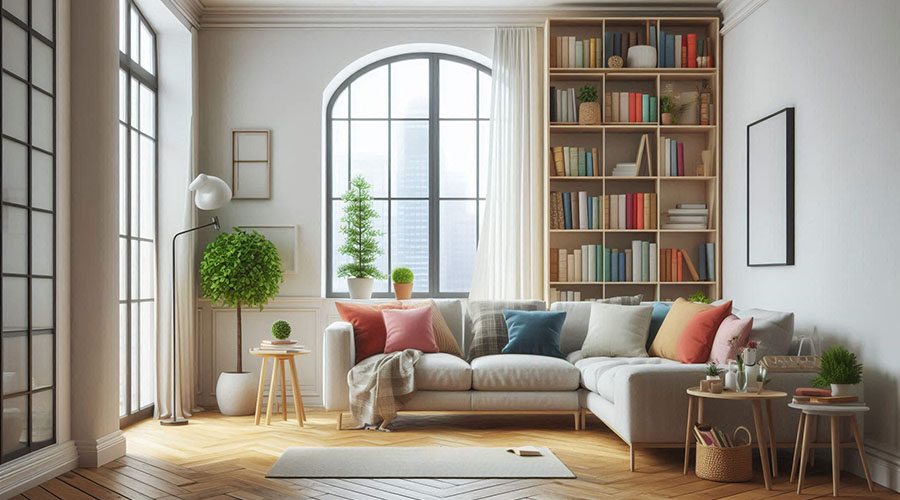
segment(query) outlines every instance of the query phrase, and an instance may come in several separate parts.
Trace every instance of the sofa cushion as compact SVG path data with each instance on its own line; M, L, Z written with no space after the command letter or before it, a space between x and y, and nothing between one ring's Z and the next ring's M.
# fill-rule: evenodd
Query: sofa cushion
M616 384L615 379L617 373L621 367L642 365L676 364L672 361L660 358L633 358L595 357L578 360L575 364L580 373L582 386L587 389L602 396L606 400L613 402Z
M587 301L577 302L555 302L551 304L550 311L566 311L566 318L561 333L560 347L562 352L568 354L581 349L587 332L591 313L591 306L592 302Z
M464 357L461 350L446 319L433 299L423 301L403 302L401 306L405 309L412 309L424 307L429 307L432 314L432 325L435 342L438 348L439 352L451 354L461 357Z
M506 301L484 300L474 300L469 302L467 308L473 324L473 337L471 345L466 346L469 362L480 356L500 354L508 341L508 335L506 321L503 314L503 310L518 310L531 311L546 310L543 301Z
M356 357L356 364L375 354L380 354L384 352L386 337L386 330L382 314L382 309L398 309L402 306L397 302L377 304L335 302L335 305L339 315L345 321L353 325L353 329Z
M733 314L724 319L718 329L715 337L710 355L709 362L718 365L726 364L728 360L736 358L736 350L731 343L732 338L738 337L737 345L743 346L747 344L752 327L753 322L753 318L740 319Z
M415 383L417 390L455 391L470 390L472 383L472 370L470 365L465 361L457 356L446 353L428 353L422 355L415 368Z
M653 309L646 346L646 350L649 352L651 346L664 320L671 308L671 304L660 302L652 302Z
M432 311L427 307L411 309L386 309L382 311L387 333L384 352L388 353L410 349L420 350L424 353L439 353L438 347L435 342L432 324Z
M696 313L713 308L713 305L691 302L679 297L672 305L661 326L659 331L650 348L649 355L653 357L660 357L678 361L677 344L685 327Z
M647 357L645 347L652 311L652 306L634 306L618 305L596 302L592 304L587 337L581 350L584 357L610 356L631 357Z
M478 357L472 361L472 388L476 390L491 391L563 391L576 390L579 386L580 374L577 368L566 360L552 357L523 354L501 354Z
M753 323L749 338L758 342L757 361L768 355L788 355L793 335L794 314L790 313L757 309L748 309L736 312L737 316L742 319L753 317Z
M565 358L565 354L560 351L560 332L566 316L566 312L560 311L524 311L504 310L504 315L507 325L509 341L502 350L502 354L530 354Z
M724 304L712 308L694 315L685 327L677 345L678 360L684 363L705 363L709 358L713 343L720 324L731 312L732 303L729 301Z
M597 302L608 304L619 305L626 305L633 306L640 305L643 300L643 294L638 294L633 296L620 296L612 297L604 299L595 299L596 303Z

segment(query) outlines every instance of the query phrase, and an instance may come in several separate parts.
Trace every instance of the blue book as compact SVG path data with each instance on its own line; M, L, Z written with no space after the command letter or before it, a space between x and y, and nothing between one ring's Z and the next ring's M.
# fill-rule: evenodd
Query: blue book
M605 247L604 252L604 264L603 271L604 269L603 281L610 282L612 277L611 270L611 249Z
M666 40L666 67L671 68L675 68L675 36L671 34L668 34ZM679 49L679 57L680 55L680 47Z
M618 278L619 274L618 270L619 266L619 254L617 250L612 251L611 275L609 281L616 282L620 280Z
M649 241L641 241L641 265L640 274L642 282L646 282L650 281L649 263L650 255L649 245Z
M592 210L593 202L593 197L588 196L586 202L587 200L587 217L588 219L587 224L587 228L589 229L593 228L593 208Z
M715 243L707 243L706 247L707 267L708 281L715 281L716 277L715 268Z
M608 59L612 56L613 52L613 32L606 32L604 40L604 57L602 63L602 67L608 67Z
M603 281L604 273L604 269L603 265L604 259L604 249L603 245L597 245L596 256L596 270L595 281Z
M653 96L649 97L650 107L650 123L658 123L658 108L657 101L658 103L657 97Z
M619 264L618 269L619 273L619 277L618 281L622 282L626 281L626 264L625 260L626 256L625 252L619 252Z
M699 252L698 250L699 258L699 268L698 273L700 281L708 281L707 276L706 251L705 246L706 245L701 243L699 246Z
M659 31L658 46L658 67L662 68L666 66L666 33L662 30Z
M670 155L670 175L674 177L678 176L677 161L677 141L673 139L671 140Z
M622 35L621 33L615 33L614 36L614 55L620 55L621 51Z
M571 197L571 193L567 192L562 193L564 209L565 229L572 229L572 216Z
M586 161L585 159L586 170L585 174L589 176L593 176L593 156L591 151L585 151Z
M650 118L650 98L649 94L642 94L642 122L647 122L651 121Z

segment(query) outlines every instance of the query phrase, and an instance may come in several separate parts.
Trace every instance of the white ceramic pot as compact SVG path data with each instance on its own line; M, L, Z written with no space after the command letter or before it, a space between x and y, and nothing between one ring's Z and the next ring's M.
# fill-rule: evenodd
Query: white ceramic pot
M708 381L717 380L721 380L721 377L718 375L706 375L706 380Z
M374 278L348 278L347 281L351 300L352 299L369 299L371 298L374 282Z
M658 61L656 48L648 45L635 45L628 49L626 66L630 68L652 68L656 67Z
M831 384L831 395L834 397L857 396L856 385L852 384Z
M222 414L235 416L254 414L255 410L258 378L251 372L222 372L219 377L216 388L216 397L219 409Z

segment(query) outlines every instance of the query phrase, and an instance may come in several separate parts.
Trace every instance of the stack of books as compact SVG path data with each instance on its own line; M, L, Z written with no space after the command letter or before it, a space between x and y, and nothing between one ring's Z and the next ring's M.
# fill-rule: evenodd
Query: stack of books
M832 396L830 389L822 388L806 388L803 387L795 389L795 394L792 402L800 404L820 404L824 405L847 404L857 403L860 399L856 396Z
M551 229L602 229L602 222L604 218L604 208L602 204L601 196L591 196L586 191L576 192L559 192L551 191L550 196L550 221Z
M565 301L572 302L580 302L582 299L580 291L564 290L560 290L556 288L550 287L550 303Z
M637 168L638 168L636 163L617 163L612 172L612 176L617 177L632 177L637 175Z
M685 230L708 229L709 211L705 203L679 203L675 208L668 210L667 214L668 222L663 224L662 229L678 229Z
M657 97L638 92L606 92L604 96L604 123L656 123L658 114Z
M265 340L261 341L260 346L256 349L259 351L273 353L289 353L300 352L306 349L302 344L298 344L296 340L290 339L281 340L273 339L271 340Z
M664 143L664 150L662 156L664 164L660 170L662 176L673 176L671 177L685 176L684 147L684 143L678 141L670 138L665 138Z
M642 45L646 44L644 37L644 29L624 32L606 32L604 38L604 66L607 66L609 58L615 55L621 57L623 62L623 66L627 68L627 54L630 47L636 45ZM651 27L650 32L650 44L655 47L656 46L655 31L655 27Z
M590 38L578 41L574 36L556 36L550 38L549 58L550 57L550 68L600 68L604 66L602 59L603 54L601 38Z
M579 147L560 146L551 148L552 157L556 176L600 176L600 157L598 148L594 147L589 148Z
M698 423L693 426L693 432L698 442L708 446L712 446L722 448L730 448L735 447L735 444L731 437L718 428L707 424Z
M714 57L710 37L702 37L695 33L681 34L673 34L660 30L657 49L658 67L663 68L712 68ZM651 42L655 40L651 31Z
M626 229L632 229L643 230L656 228L657 198L657 193L631 193L627 194L621 194L607 195L604 200L604 207L608 208L605 212L609 216L604 218L606 224L606 228L619 230Z
M578 122L578 111L579 103L574 88L560 89L551 86L549 96L550 98L549 109L550 121L552 122L571 123Z

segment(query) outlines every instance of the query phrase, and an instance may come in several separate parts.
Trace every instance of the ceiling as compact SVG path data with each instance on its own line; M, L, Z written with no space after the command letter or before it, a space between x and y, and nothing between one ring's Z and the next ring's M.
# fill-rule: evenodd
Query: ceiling
M265 9L279 8L300 9L347 9L358 8L362 9L383 8L415 8L454 9L459 8L504 9L598 9L613 7L634 7L663 6L667 8L674 7L715 7L719 0L697 0L689 1L667 0L569 0L563 1L543 0L370 0L198 0L205 9L227 9L231 8L250 9L256 8Z

